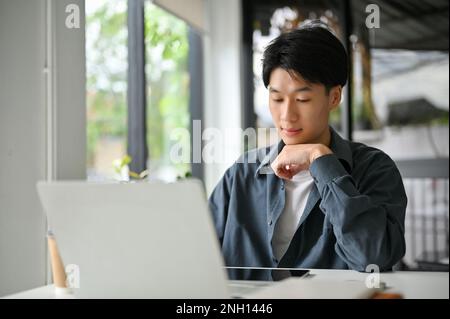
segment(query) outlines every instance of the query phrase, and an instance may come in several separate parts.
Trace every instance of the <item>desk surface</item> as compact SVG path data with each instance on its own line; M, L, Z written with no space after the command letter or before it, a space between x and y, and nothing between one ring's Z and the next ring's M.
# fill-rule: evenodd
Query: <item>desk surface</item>
M396 293L402 294L405 299L449 299L449 272L425 272L403 271L398 272L380 273L380 281L386 284L386 288L385 292ZM316 274L318 278L326 280L339 280L337 281L354 280L365 281L370 274L347 270L312 270L310 274Z
M449 299L449 272L404 272L380 273L380 281L386 285L386 292L399 293L406 299ZM335 282L356 281L365 282L370 274L366 273L362 273L350 270L334 270L312 269L306 280L320 280L329 281L331 284ZM72 296L56 295L52 285L48 285L4 297L4 298L33 299L73 298ZM255 283L255 285L260 285L260 283ZM252 284L247 281L246 284ZM232 281L229 285L233 285ZM266 282L268 286L271 284Z

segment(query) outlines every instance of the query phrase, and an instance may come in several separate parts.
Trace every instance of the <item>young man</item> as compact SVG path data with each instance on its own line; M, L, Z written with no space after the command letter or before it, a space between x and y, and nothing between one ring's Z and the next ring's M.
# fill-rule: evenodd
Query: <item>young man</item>
M340 104L343 87L348 78L348 60L346 52L339 40L324 25L310 24L296 30L279 36L265 50L263 61L263 81L269 92L269 104L274 123L281 137L279 144L267 149L254 150L243 155L225 174L212 193L209 202L225 260L227 266L325 268L366 270L368 265L377 265L380 271L391 269L405 254L404 220L407 201L401 176L393 161L382 151L362 144L344 140L328 125L329 113Z

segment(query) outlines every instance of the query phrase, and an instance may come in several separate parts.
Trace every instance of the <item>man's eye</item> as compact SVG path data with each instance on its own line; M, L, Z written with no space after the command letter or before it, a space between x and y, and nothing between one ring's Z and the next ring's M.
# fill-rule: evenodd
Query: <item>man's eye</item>
M283 99L272 99L273 101L279 103L283 102Z
M297 102L306 103L310 101L310 99L297 99Z

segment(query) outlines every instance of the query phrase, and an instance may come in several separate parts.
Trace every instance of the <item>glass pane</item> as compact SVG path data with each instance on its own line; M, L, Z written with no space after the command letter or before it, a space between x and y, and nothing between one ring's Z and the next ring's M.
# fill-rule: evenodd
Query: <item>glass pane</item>
M149 153L148 167L150 171L150 177L166 180L174 180L178 176L184 176L190 169L189 159L190 155L189 122L190 118L189 111L189 85L188 54L189 50L188 39L188 27L185 22L172 15L149 1L145 5L145 35L146 57L147 105L147 138ZM173 152L176 148L180 150L175 157Z
M383 150L396 160L401 159L437 158L449 156L449 131L448 127L449 117L449 57L448 52L434 51L418 51L391 49L371 49L367 55L366 48L358 42L355 52L355 65L354 114L355 128L354 139ZM370 66L370 70L364 70Z
M87 105L87 175L89 180L109 179L114 177L113 161L126 155L126 118L127 62L127 0L112 1L102 0L88 0L86 4L86 41Z

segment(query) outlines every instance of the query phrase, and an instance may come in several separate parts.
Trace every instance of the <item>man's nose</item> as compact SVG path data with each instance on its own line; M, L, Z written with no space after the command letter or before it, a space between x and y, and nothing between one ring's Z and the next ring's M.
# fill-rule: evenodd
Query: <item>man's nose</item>
M299 117L297 111L295 103L295 100L287 99L286 100L282 107L281 116L281 120L288 122L293 122L297 121Z

